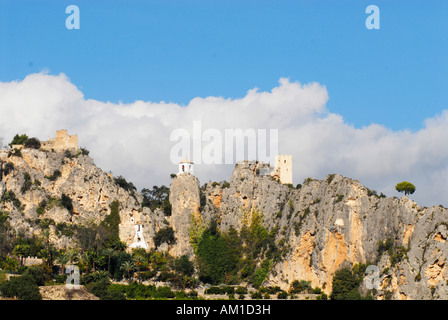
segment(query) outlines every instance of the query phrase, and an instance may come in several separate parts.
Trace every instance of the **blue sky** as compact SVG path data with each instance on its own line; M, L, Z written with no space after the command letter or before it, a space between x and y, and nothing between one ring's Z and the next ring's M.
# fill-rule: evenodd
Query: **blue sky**
M177 162L170 157L174 143L170 138L175 129L190 130L194 121L200 120L204 127L222 130L226 128L278 129L278 153L293 155L293 183L302 183L307 176L323 180L328 174L337 173L358 180L369 188L390 196L399 196L394 187L404 179L415 184L417 189L413 199L424 205L447 204L448 174L448 0L274 0L220 0L150 1L0 0L0 145L9 142L17 132L44 139L53 136L58 129L67 129L70 134L79 134L79 146L88 148L98 167L125 177L139 188L170 183L170 174L177 171ZM206 164L196 162L195 174L201 182L228 180L234 165ZM80 9L80 30L66 29L66 7L74 3ZM370 30L365 25L368 5L376 5L380 10L380 30Z
M48 70L50 74L65 73L83 93L86 99L129 103L136 100L173 102L186 105L194 97L220 96L227 98L243 97L249 89L256 88L269 91L278 84L279 78L284 77L303 83L315 81L326 86L329 96L327 107L332 113L341 114L346 122L359 128L376 122L394 130L421 128L424 120L447 109L448 65L448 1L353 0L349 1L263 1L128 1L52 1L0 0L0 81L22 80L28 74ZM365 27L366 7L374 3L380 8L381 30L369 30ZM80 9L81 26L79 30L69 30L64 26L67 15L64 8L75 3Z

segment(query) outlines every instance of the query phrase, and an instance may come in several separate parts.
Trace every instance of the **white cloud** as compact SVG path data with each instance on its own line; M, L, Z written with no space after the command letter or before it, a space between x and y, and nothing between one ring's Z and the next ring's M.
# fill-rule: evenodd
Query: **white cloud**
M448 186L448 111L425 121L425 126L416 132L404 131L394 131L376 124L361 128L356 128L344 122L343 117L326 109L328 98L327 88L317 83L303 84L280 78L279 85L266 93L253 88L241 99L225 99L221 97L196 97L186 106L170 103L159 103L139 101L128 104L118 104L85 99L82 92L63 74L57 75L41 73L30 75L20 81L0 82L0 135L7 144L16 133L26 133L44 140L55 135L56 130L64 128L71 134L78 134L80 146L88 147L95 162L104 170L111 170L117 175L123 175L140 188L170 183L169 174L177 171L177 165L170 162L170 150L175 143L169 141L170 133L177 128L191 129L194 121L201 121L203 131L209 128L219 129L223 134L225 129L279 129L279 153L293 155L294 183L301 183L305 177L323 178L329 173L339 173L358 180L370 188L391 195L397 195L394 185L404 179L413 182L418 189L412 197L423 205L448 204L446 197ZM229 179L233 165L197 165L195 169L201 182Z

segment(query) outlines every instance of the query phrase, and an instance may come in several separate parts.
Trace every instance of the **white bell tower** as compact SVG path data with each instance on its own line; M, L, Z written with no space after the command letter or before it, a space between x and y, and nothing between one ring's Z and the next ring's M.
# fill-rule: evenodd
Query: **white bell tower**
M186 158L179 163L179 170L177 174L189 173L194 174L194 163L191 161L186 157Z

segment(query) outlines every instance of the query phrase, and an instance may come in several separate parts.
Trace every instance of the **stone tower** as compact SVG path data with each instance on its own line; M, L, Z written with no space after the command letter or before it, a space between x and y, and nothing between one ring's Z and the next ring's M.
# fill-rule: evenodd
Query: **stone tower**
M279 179L280 182L284 184L292 184L292 155L277 155L275 158L275 168L273 172L273 176Z

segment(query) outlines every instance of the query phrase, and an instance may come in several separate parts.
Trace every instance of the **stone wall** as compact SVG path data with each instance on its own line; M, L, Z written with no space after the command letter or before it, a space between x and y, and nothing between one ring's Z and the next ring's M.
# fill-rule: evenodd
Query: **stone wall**
M73 149L78 150L78 136L76 135L68 135L67 130L60 130L56 131L56 136L55 138L44 141L41 142L41 148L45 150L64 151L62 150Z

